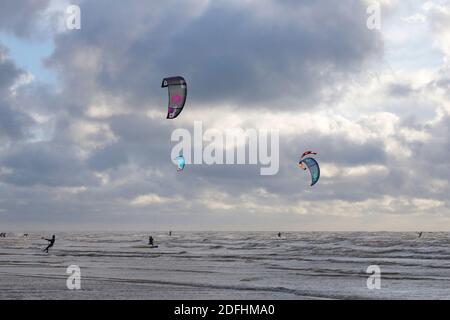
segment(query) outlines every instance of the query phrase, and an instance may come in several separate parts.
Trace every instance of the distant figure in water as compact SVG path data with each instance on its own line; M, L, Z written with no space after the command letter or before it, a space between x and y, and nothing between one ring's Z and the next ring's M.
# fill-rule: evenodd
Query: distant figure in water
M421 238L423 232L418 232L418 238Z
M279 232L278 235L279 239L281 236L281 232Z
M43 238L48 241L49 241L49 242L48 246L42 251L48 253L49 248L53 247L53 246L55 242L55 235L53 235L51 239L47 239Z
M172 231L169 231L169 236L173 235L172 234Z
M152 246L154 245L154 240L152 236L150 236L149 239L149 245Z
M26 233L22 236L27 237L28 237L28 233Z

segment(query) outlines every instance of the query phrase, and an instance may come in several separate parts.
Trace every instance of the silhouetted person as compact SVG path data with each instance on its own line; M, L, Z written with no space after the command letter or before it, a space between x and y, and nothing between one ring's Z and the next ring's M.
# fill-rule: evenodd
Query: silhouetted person
M169 231L169 236L173 235L172 234L172 231Z
M49 243L48 246L42 251L48 253L49 248L53 247L53 246L55 242L55 235L53 235L51 239L44 239L50 242Z
M278 235L279 239L281 236L281 232L279 232Z
M423 232L418 232L418 238L421 238Z
M149 239L149 245L152 246L154 245L154 241L152 236L150 236Z

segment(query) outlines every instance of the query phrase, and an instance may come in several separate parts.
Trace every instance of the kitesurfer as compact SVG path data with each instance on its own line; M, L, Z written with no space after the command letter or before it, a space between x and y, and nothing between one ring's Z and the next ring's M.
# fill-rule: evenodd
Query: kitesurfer
M49 248L53 247L53 246L55 242L55 235L53 235L51 239L44 239L50 242L49 243L48 246L42 251L48 253Z

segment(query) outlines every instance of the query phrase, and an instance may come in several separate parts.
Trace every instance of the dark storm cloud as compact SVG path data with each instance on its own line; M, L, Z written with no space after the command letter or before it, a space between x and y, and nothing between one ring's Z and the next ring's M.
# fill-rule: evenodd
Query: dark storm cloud
M21 139L26 136L27 127L33 123L32 119L26 114L20 111L14 109L13 104L14 100L12 96L11 88L25 73L15 65L13 61L7 57L7 49L0 44L0 138L6 138L16 140Z
M183 74L188 81L189 106L222 102L253 104L268 103L279 100L295 102L281 106L285 108L301 108L304 101L320 97L323 87L331 87L355 72L368 60L378 55L382 49L378 35L365 29L366 9L359 1L349 1L346 6L325 2L293 2L273 3L283 13L274 17L257 15L252 7L239 6L224 2L213 2L198 15L183 14L176 24L167 23L174 12L171 2L163 5L132 0L127 6L109 1L81 2L83 18L82 31L64 33L56 38L56 51L47 63L60 72L68 87L67 94L81 99L87 105L91 96L98 91L125 98L130 108L154 103L159 106L166 104L167 94L160 87L161 78L168 75ZM105 172L115 176L114 171L129 165L139 165L142 169L154 167L172 173L173 165L168 157L170 153L170 128L161 126L158 122L133 116L116 116L105 120L118 140L93 151L88 160L89 167L93 170ZM191 166L192 176L187 174L182 182L173 181L170 185L188 197L195 196L194 190L217 186L230 193L247 192L269 182L258 175L259 167L221 166ZM324 136L324 148L335 150L335 160L350 163L378 162L382 157L370 143L367 148L372 154L364 155L363 146L359 147L344 140L327 142ZM96 60L93 68L80 68L76 56L82 52ZM356 157L347 157L339 152L339 145L355 149ZM290 188L290 184L282 183L283 175L278 185L282 190ZM155 191L154 186L140 187L141 192ZM186 4L176 9L188 13L190 8Z
M431 81L426 89L428 90L432 90L438 88L442 89L446 92L448 97L450 97L450 67L446 66L440 70L439 75L434 81Z
M129 114L110 117L106 121L117 140L114 142L94 151L88 160L89 166L95 170L103 171L131 163L146 166L157 166L172 165L170 158L170 153L172 145L170 140L171 132L174 128L166 124L159 119L153 119L143 116L133 115Z
M109 169L113 169L118 167L127 163L129 158L128 154L128 150L119 144L115 143L115 144L107 146L95 151L91 156L88 162L91 169L98 171L103 171Z
M2 0L0 10L0 30L6 30L20 36L28 36L32 33L32 29L39 18L39 16L47 7L50 1L48 0Z
M326 158L323 160L342 166L353 166L371 164L384 164L386 161L386 154L384 150L384 142L380 139L369 139L366 141L359 143L342 134L322 134L318 132L313 132L303 137L298 137L304 141L314 145L314 149L318 152L322 151L326 152Z
M448 78L443 78L437 81L437 84L438 86L447 90L450 91L450 77L446 77Z
M11 109L7 102L0 98L0 139L5 137L17 141L27 136L28 134L27 127L32 124L33 124L33 120L27 115L21 112L15 111Z
M364 22L364 8L357 2L349 1L347 10L338 10L339 5L324 5L323 1L311 3L292 2L282 4L284 10L298 13L297 19L293 20L288 18L284 21L255 17L252 13L252 8L237 11L236 8L211 5L207 12L173 37L166 56L161 58L161 64L169 69L175 60L181 69L185 71L194 86L198 88L199 100L205 102L228 101L248 105L259 105L263 102L281 100L285 97L295 104L277 106L282 108L291 109L302 107L301 102L316 98L320 100L318 94L323 86L332 86L343 79L350 73L357 70L366 59L376 53L381 49L375 35L362 28L357 28L358 23ZM183 52L180 58L176 56L176 52ZM309 18L304 15L307 9Z
M425 132L429 134L432 138L431 140L424 142L417 142L408 144L416 156L416 164L421 168L419 177L425 177L446 179L450 180L450 118L447 114L442 119L432 126L425 126Z
M67 186L71 187L76 186L93 185L98 181L91 173L86 170L86 165L80 158L76 151L66 146L61 146L45 142L29 143L16 149L11 151L2 158L1 165L11 171L4 175L3 180L8 183L21 186L28 186L41 185L57 187L62 186Z
M8 53L7 48L0 43L0 92L2 96L6 93L10 86L12 86L19 76L23 75L23 71L16 67L13 61L7 57Z
M188 165L183 174L183 180L178 182L174 181L174 187L181 183L185 190L181 190L181 194L195 196L194 190L201 190L216 189L237 198L243 194L251 193L256 189L261 188L284 199L283 205L291 205L301 197L312 200L329 200L340 199L350 201L359 201L367 199L375 195L379 196L384 194L386 187L381 187L385 183L397 185L402 180L393 178L393 176L381 177L376 173L367 175L363 181L360 177L349 177L342 175L332 178L326 177L326 172L330 170L329 165L342 169L367 165L388 165L384 141L372 139L364 143L358 143L350 139L344 134L322 134L318 132L313 132L307 135L280 135L279 171L275 176L260 176L261 165ZM301 153L310 148L319 153L316 157L320 163L324 174L320 181L325 183L316 187L314 193L306 194L300 191L309 187L310 180L309 173L299 169L297 165Z
M129 143L139 143L151 145L157 144L166 142L170 142L170 134L173 127L166 122L161 118L153 119L137 115L128 114L128 115L113 116L107 120L111 129L117 137Z
M406 84L400 84L396 83L389 86L387 91L389 95L401 97L407 96L414 92L413 88L410 85Z
M76 93L78 85L87 90L85 85L125 97L139 105L162 101L160 83L164 76L181 74L188 80L190 105L222 103L230 102L267 108L269 103L278 101L277 108L291 109L304 107L307 100L313 107L321 98L320 93L325 85L330 90L349 76L360 71L364 63L380 54L382 47L378 35L365 27L366 9L360 1L348 0L345 6L338 3L322 1L272 3L283 15L274 17L257 15L253 6L243 6L221 1L209 3L206 9L199 15L194 17L189 14L190 7L186 4L177 9L189 12L174 23L168 23L173 15L173 8L170 2L160 6L157 16L151 13L155 10L154 5L144 1L132 1L124 8L120 2L100 1L82 3L83 26L79 33L68 33L58 37L56 51L48 63L78 82L70 85ZM94 70L79 70L73 63L73 55L77 52L89 51L96 47L99 58Z

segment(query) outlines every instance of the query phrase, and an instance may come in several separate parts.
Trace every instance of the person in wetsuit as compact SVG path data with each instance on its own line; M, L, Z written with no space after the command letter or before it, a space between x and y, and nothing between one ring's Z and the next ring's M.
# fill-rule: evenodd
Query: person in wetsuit
M49 243L48 246L42 251L48 253L49 248L53 247L53 246L55 242L55 235L53 235L51 239L44 239L50 242Z
M152 236L150 236L149 239L149 245L152 246L154 245L154 241Z

